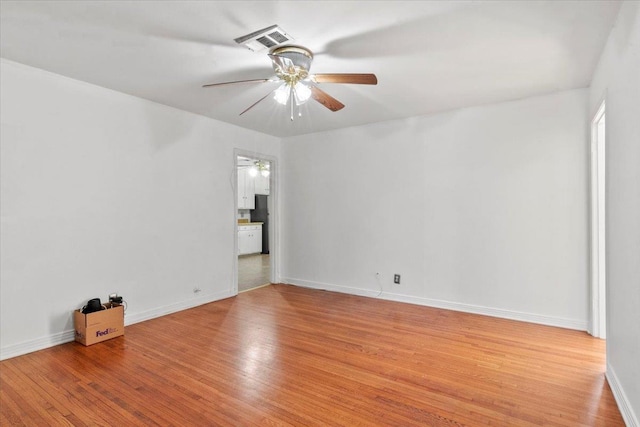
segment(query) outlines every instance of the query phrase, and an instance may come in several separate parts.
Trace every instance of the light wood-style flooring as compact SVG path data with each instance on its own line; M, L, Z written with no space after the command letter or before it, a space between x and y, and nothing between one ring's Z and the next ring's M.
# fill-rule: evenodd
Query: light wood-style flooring
M125 336L88 347L71 343L0 362L0 425L107 425L248 426L253 425L334 426L623 426L623 422L605 378L604 342L582 332L285 285L270 285L221 301L126 327Z
M250 255L243 255L238 257L238 291L241 292L256 288L270 283L270 254L252 254Z

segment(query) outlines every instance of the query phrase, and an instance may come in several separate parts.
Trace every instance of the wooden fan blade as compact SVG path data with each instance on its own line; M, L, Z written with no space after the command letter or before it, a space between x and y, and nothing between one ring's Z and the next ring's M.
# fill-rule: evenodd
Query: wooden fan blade
M315 100L320 103L327 108L334 112L340 110L346 106L342 103L317 87L313 86L310 86L311 93L311 97Z
M312 80L317 83L337 83L358 84L377 85L377 77L373 74L316 74L312 76Z
M243 80L227 82L217 83L207 84L202 86L203 88L206 87L210 87L226 85L240 83L248 83L259 82L261 83L270 81L270 79L252 79L248 80Z
M242 112L238 115L242 115L251 109L259 103L265 99L275 91L272 91L268 93L268 94L261 98L257 101Z

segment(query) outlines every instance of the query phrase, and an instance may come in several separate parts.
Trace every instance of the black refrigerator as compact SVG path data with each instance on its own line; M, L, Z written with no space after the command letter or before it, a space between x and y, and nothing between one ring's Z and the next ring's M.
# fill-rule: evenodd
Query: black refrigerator
M255 195L255 209L250 211L250 218L251 222L263 222L262 231L262 254L269 254L269 223L268 200L268 195Z

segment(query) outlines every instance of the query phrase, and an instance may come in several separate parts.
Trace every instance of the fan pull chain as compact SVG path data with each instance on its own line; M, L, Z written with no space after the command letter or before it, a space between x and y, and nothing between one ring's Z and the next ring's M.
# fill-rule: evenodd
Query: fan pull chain
M293 97L292 101L296 101L295 102L298 113L298 117L302 117L301 109L299 100L298 95L294 88L292 88ZM291 113L291 119L293 122L293 117L294 111L293 102L292 102Z
M289 101L291 105L290 108L290 117L291 121L294 121L294 90L293 86L290 86L290 99Z

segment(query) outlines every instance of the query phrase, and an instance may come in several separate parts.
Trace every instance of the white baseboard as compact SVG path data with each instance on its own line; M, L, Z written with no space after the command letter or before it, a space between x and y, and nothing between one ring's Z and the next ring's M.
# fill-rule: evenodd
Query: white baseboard
M309 281L292 278L282 278L282 282L302 287L332 291L362 296L378 298L388 300L451 310L502 318L570 329L586 331L587 327L587 321L578 320L510 310L440 300L393 293L384 291L342 286L338 285Z
M216 301L236 295L230 291L225 291L216 293L202 295L196 298L160 307L140 313L125 314L125 326L148 320ZM0 361L58 345L74 341L75 337L75 330L68 330L39 338L3 347L0 350Z
M467 304L405 295L375 290L335 285L292 278L282 278L281 282L309 288L326 290L368 297L379 298L394 301L465 312L541 324L579 330L587 330L587 322L555 317ZM149 310L144 312L125 315L125 326L159 317L215 301L234 296L234 292L228 291L203 295L199 297ZM74 330L68 330L43 337L0 348L0 360L7 359L73 341L75 337Z
M606 377L615 399L624 421L627 427L639 427L638 419L624 391L616 374L611 365L607 363Z
M205 304L234 296L235 294L230 291L221 292L210 294L206 294L192 299L156 308L139 313L129 314L125 314L125 326L156 318L176 312L199 306Z
M30 340L0 348L0 360L4 360L51 347L69 342L74 341L75 337L75 330L69 330Z

